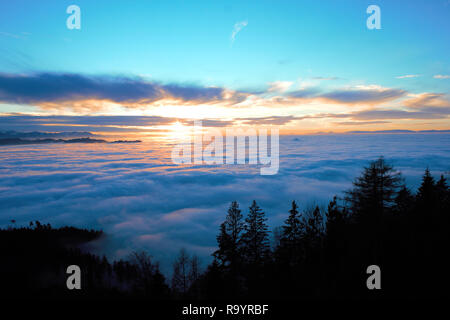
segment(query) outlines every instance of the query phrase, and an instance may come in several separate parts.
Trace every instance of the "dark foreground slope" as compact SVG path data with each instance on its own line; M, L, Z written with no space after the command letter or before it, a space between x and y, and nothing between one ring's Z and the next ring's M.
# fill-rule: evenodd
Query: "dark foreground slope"
M80 249L84 244L103 236L101 231L80 229L71 227L53 228L49 225L43 225L37 221L26 228L11 228L0 230L0 252L1 258L0 271L2 286L2 296L10 298L36 298L40 299L105 298L148 297L158 299L167 298L168 289L164 282L164 278L159 272L158 266L153 264L148 256L144 253L137 253L130 257L130 261L117 261L111 264L106 258L85 252ZM67 278L71 275L66 273L69 265L78 265L81 270L81 290L69 290L66 285Z

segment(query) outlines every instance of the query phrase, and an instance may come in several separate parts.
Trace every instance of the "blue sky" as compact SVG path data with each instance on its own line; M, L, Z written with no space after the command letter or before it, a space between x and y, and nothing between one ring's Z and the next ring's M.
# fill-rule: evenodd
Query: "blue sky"
M266 82L282 79L291 81L304 76L328 76L375 81L388 86L399 82L394 77L406 74L421 74L430 76L449 73L450 31L450 4L446 1L377 1L382 13L382 30L368 30L365 25L368 14L364 11L373 1L345 1L103 1L11 1L0 4L0 31L18 35L24 32L31 33L21 39L1 36L2 47L11 53L24 54L23 61L2 59L0 66L3 71L63 71L91 73L145 74L163 81L192 81L239 88L264 86ZM77 4L82 10L82 30L68 30L64 22L68 16L65 10L69 4ZM248 25L239 33L231 46L230 37L234 23L247 20ZM420 82L421 88L443 89L444 83L430 79ZM415 82L407 85L415 87L420 84Z
M44 72L57 73L73 73L96 76L141 77L146 80L164 84L171 83L200 86L213 86L249 92L259 92L270 87L270 83L282 81L291 82L296 86L305 87L311 82L322 90L330 90L342 87L367 86L373 85L404 90L412 94L449 94L450 4L449 0L421 1L261 1L89 1L27 1L19 0L0 3L0 72L10 74L23 74ZM81 30L69 30L66 26L66 7L76 3L81 9ZM366 9L372 3L381 8L381 30L368 30L366 26ZM4 100L0 112L24 112L31 109ZM231 36L236 23L246 23L232 42ZM267 117L268 112L258 110L256 114ZM300 113L284 110L283 115ZM323 81L317 78L334 80Z

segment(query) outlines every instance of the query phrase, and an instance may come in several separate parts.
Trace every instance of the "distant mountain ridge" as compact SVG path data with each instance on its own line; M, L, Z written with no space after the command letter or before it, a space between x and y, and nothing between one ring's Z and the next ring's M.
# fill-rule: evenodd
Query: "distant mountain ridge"
M450 130L417 130L419 131L411 130L403 130L397 129L399 130L387 130L367 131L348 131L345 133L450 133Z
M11 130L9 131L0 131L0 139L12 139L16 138L27 139L40 139L51 138L55 139L60 138L77 138L92 137L99 136L89 132L42 132L38 131L28 132L20 132Z
M42 132L38 131L28 132L21 132L10 130L12 131L0 131L0 145L16 145L37 144L60 143L140 143L140 140L135 140L131 141L125 140L119 140L110 142L103 139L93 139L93 137L102 137L101 135L97 135L90 132Z
M450 129L438 130L409 130L399 129L396 129L392 130L376 130L372 131L366 130L367 131L362 130L358 130L341 132L336 132L330 131L325 132L323 131L319 131L312 134L323 135L348 134L405 134L412 133L410 134L419 133L450 133Z
M32 139L10 138L5 139L0 139L0 146L5 145L19 145L38 144L61 143L116 143L114 144L121 143L139 143L142 141L138 140L129 141L125 140L119 140L110 142L101 139L81 138L70 139L66 140L62 139Z

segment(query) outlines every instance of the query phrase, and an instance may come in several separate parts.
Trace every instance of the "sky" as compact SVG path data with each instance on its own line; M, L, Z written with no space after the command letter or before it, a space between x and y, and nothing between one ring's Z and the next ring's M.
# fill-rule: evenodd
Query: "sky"
M42 131L57 130L65 131L88 125L74 121L89 116L116 116L117 122L105 125L102 119L94 131L120 131L131 127L146 130L157 127L185 123L192 119L208 119L211 126L236 126L263 125L279 126L282 133L342 132L352 130L444 130L450 128L450 0L417 1L349 1L117 1L18 1L0 2L0 118L11 118L21 131L27 124L19 120L34 118ZM66 8L75 3L81 10L81 29L68 29ZM368 29L365 22L371 14L365 11L372 3L380 7L381 29ZM64 127L42 122L42 116L77 116Z

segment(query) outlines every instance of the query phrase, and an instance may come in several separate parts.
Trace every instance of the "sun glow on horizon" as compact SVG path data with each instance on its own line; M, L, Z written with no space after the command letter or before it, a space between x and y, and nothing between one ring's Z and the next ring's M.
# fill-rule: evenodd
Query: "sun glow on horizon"
M193 130L191 126L187 126L182 124L180 121L177 121L167 126L161 126L161 129L166 130L164 134L165 137L170 140L176 140L180 141L190 139L192 134L193 134Z

